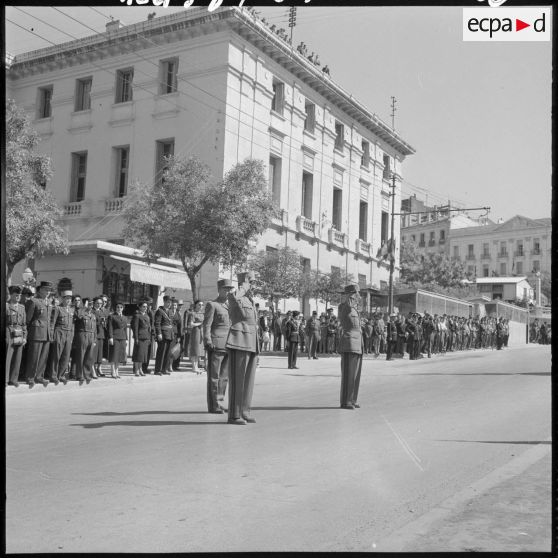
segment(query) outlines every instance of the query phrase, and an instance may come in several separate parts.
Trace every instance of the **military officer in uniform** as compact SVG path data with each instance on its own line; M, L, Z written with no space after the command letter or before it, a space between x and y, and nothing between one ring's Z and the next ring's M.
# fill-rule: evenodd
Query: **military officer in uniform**
M155 314L152 308L153 299L147 295L145 298L140 301L140 303L147 302L147 314L150 320L151 334L151 338L146 349L146 360L143 361L141 365L142 371L144 375L149 374L149 360L151 359L153 342L155 336L154 319Z
M105 375L102 371L102 363L105 353L105 342L107 338L107 321L110 314L109 310L103 305L105 304L102 295L93 298L93 313L95 314L97 326L96 339L96 351L94 363L93 379L97 378L97 376L104 377Z
M20 369L22 352L27 340L27 332L25 307L19 302L21 298L22 288L18 286L14 285L9 287L9 299L6 304L6 353L5 376L6 385L19 386L18 379Z
M82 308L78 310L74 320L75 330L74 336L77 338L75 354L76 360L76 374L80 386L84 381L89 384L93 376L93 364L95 359L97 328L96 317L92 310L92 308L89 304L85 304Z
M155 314L154 321L154 326L156 334L157 343L157 347L155 365L155 374L160 375L171 374L167 371L170 367L170 350L174 335L172 322L170 315L172 300L172 296L166 295L163 298L163 305L158 308Z
M308 341L308 359L318 359L317 352L321 336L321 326L320 321L318 317L317 311L313 311L311 318L309 318L306 324L306 333Z
M228 294L234 287L230 279L222 279L217 282L218 296L215 300L206 303L202 328L203 341L207 354L207 404L209 413L222 414L226 411L219 403L223 401L228 382L229 372L229 354L226 348L226 344L230 327Z
M363 348L362 325L358 308L360 299L359 286L354 284L346 285L344 292L346 300L338 306L338 318L342 332L339 344L339 351L341 355L341 381L340 404L342 408L349 409L359 408L360 406L357 402L361 371L362 366Z
M290 319L285 324L285 340L288 341L288 369L299 369L296 365L298 352L299 343L303 334L303 330L301 326L300 317L300 311L293 311Z
M55 307L50 304L49 296L53 288L53 284L47 280L40 283L36 297L27 300L26 309L27 339L28 348L26 362L26 375L29 388L33 388L36 383L42 383L45 388L49 384L48 380L44 376L47 364L50 345L54 338L52 318L52 313Z
M253 388L259 352L258 331L258 317L253 300L251 287L255 282L255 273L250 271L238 274L238 289L228 293L227 297L229 304L229 316L231 324L226 344L229 355L229 400L228 423L242 425L257 422L250 415Z
M50 371L49 378L56 386L61 380L64 385L68 380L66 373L68 368L74 335L74 311L71 306L72 298L72 291L66 290L61 292L61 297L62 301L57 310L56 319L54 325L54 339L49 366Z

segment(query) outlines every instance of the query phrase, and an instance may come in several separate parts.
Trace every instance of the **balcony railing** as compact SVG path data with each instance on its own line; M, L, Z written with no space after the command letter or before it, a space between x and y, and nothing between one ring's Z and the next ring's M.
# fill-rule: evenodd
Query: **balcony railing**
M76 216L81 215L82 211L82 202L69 202L71 203L64 204L63 208L64 216Z
M418 245L420 247L425 247L426 245L427 244L423 241L421 242L419 242Z
M357 239L355 243L356 252L361 253L367 256L370 256L371 252L371 244L366 242L361 239Z
M518 250L514 252L514 256L517 257L524 257L525 255L524 251L522 250Z
M446 241L445 238L440 238L439 240L439 244L445 244Z
M342 246L344 248L346 248L346 237L345 233L343 233L331 227L328 231L328 240L330 244L334 244Z
M105 213L117 213L122 211L124 203L125 198L121 197L117 198L113 198L105 200Z
M498 253L498 257L501 258L507 258L508 256L508 252L506 251L499 251Z
M466 255L466 260L473 261L471 260L476 260L476 258L475 254L472 254L470 253Z
M314 237L316 236L316 222L313 221L304 216L299 215L296 220L296 226L297 232L305 234Z
M536 249L531 250L531 255L541 255L541 251L539 247L539 249L535 248Z
M491 258L491 257L490 253L484 253L482 254L481 255L481 260L490 260Z
M429 240L428 245L429 246L431 247L436 245L436 244L435 240Z

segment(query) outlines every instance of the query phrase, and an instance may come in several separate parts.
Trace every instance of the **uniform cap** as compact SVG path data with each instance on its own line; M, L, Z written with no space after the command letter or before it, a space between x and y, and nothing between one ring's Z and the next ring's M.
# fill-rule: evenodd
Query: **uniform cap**
M300 312L298 311L293 311L292 314L293 317L299 316L300 314Z
M61 291L60 295L62 298L67 297L72 297L73 295L72 291L70 290L63 290L65 291Z
M13 285L8 288L10 294L20 294L22 293L22 289L20 286L16 285Z
M233 285L231 280L229 279L220 279L219 281L218 279L217 285L218 289L225 288L230 288L230 289L234 288L234 285Z
M38 287L39 289L42 288L48 288L53 289L53 283L50 281L41 281Z

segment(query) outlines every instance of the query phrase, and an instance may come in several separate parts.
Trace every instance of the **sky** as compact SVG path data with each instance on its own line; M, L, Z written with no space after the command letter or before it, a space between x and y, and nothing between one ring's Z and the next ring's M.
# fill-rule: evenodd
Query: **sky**
M417 151L403 161L403 197L415 194L430 205L452 203L468 208L489 206L491 220L508 219L517 214L532 218L551 217L551 124L552 42L464 42L462 35L463 7L443 6L365 6L322 7L305 5L300 1L292 44L303 42L330 68L332 79L357 100L391 126L392 96L396 98L395 131ZM79 7L6 7L6 51L16 54L85 36L103 31L110 15L127 25L145 20L148 13L155 11L160 16L187 9L183 7L125 6ZM288 30L288 6L256 7L269 22ZM485 213L477 210L470 215L478 216ZM208 1L193 4L207 7Z

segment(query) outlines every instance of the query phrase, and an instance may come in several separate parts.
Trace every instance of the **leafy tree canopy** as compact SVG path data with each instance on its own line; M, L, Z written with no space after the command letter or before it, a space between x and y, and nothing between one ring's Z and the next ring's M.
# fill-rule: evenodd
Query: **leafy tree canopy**
M38 134L32 128L26 115L13 100L7 100L6 112L6 232L7 274L9 279L15 265L23 259L40 257L48 252L68 253L67 232L59 222L62 213L52 192L45 189L45 185L52 175L50 158L35 152L39 139Z
M199 296L198 273L207 262L221 263L228 267L241 265L246 259L249 244L268 227L273 210L262 161L250 159L236 165L219 181L213 180L209 167L196 157L185 158L168 157L162 179L154 184L136 183L125 203L123 214L125 221L124 236L130 244L143 250L148 258L171 257L180 260L190 280L194 300Z

